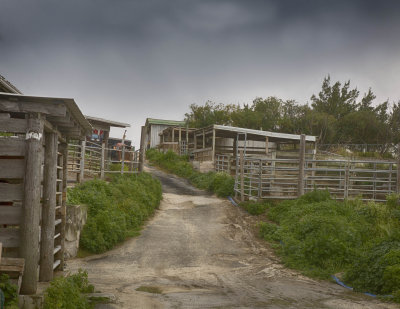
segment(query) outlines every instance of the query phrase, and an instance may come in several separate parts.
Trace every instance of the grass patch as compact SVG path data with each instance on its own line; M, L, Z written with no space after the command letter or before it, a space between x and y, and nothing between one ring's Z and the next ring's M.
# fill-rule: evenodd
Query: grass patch
M196 187L200 189L215 193L219 197L226 197L234 194L234 178L227 173L215 172L201 173L193 169L192 165L188 161L188 156L180 156L171 151L166 153L162 153L155 149L151 149L146 152L146 158L152 163L173 174L187 179Z
M79 273L64 277L59 277L54 279L44 293L44 300L43 309L53 309L57 308L62 309L68 309L72 308L81 309L90 309L94 307L85 296L86 293L93 293L94 289L93 285L89 284L87 272L79 270Z
M249 201L245 201L247 202L242 202L238 205L241 207L246 210L246 211L252 215L261 215L265 213L269 205L267 202L261 202Z
M149 293L158 294L162 294L162 290L158 287L152 286L141 286L137 288L136 291L146 292Z
M87 253L101 253L110 249L120 242L129 237L133 237L139 235L140 229L149 216L151 216L159 205L162 195L162 191L160 182L147 173L143 173L136 175L114 175L109 182L96 179L84 183L68 191L68 203L73 204L85 204L88 208L88 219L82 231L80 239L80 247L85 250L80 252L84 255Z
M356 291L369 292L380 295L393 294L396 301L400 302L400 214L399 197L394 195L389 196L386 204L380 204L371 202L367 204L357 200L340 202L332 199L327 191L316 191L306 194L299 199L280 202L275 205L268 205L268 219L273 222L261 222L259 230L261 237L271 242L287 267L297 269L309 276L328 279L333 274L344 272L343 279L346 284L353 286Z

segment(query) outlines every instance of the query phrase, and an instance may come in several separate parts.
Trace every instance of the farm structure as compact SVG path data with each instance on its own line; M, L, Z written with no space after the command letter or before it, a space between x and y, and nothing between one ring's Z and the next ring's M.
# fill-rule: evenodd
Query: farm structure
M160 143L160 133L165 129L169 127L185 127L185 122L183 121L168 120L148 118L147 117L145 125L142 129L142 138L141 145L144 145L145 150L152 148L156 148Z
M50 281L53 277L54 271L64 269L64 246L67 176L67 141L71 139L82 140L92 129L73 99L29 96L18 94L0 93L0 232L0 241L3 247L2 252L4 257L24 259L25 267L21 284L21 294L35 294L38 281Z
M71 141L68 145L68 183L72 186L76 183L82 182L85 178L90 179L97 175L103 180L105 173L114 173L118 171L110 169L114 163L121 163L122 167L121 172L133 172L137 169L138 153L134 151L130 145L130 140L110 138L110 131L112 127L123 128L129 128L130 124L89 116L85 116L93 128L90 135L81 141ZM129 170L125 171L125 164L129 166ZM120 142L115 143L118 139Z
M194 149L194 133L196 129L192 128L184 127L169 127L165 129L159 133L160 138L160 142L158 146L161 152L167 152L169 149L180 155L185 155L191 153Z
M10 82L1 75L0 76L0 92L7 93L22 94L18 88L16 87Z
M200 166L205 165L210 166L218 171L224 171L234 175L236 171L236 160L242 150L245 156L277 158L286 158L296 156L301 135L272 132L219 125L213 125L208 127L195 130L194 135L194 146L193 155L194 161L199 162ZM306 136L306 155L310 157L315 156L316 136Z

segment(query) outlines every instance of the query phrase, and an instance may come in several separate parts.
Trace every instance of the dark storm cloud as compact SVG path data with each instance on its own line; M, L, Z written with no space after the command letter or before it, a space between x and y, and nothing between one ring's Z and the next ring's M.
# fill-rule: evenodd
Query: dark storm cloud
M202 103L207 99L229 103L249 102L256 96L277 95L285 99L292 98L304 103L319 90L322 78L330 73L335 80L350 80L363 92L371 86L381 101L389 97L395 101L400 98L396 80L400 73L400 62L398 58L400 51L400 1L380 1L358 0L353 1L293 0L248 1L236 0L187 0L173 1L151 0L143 1L77 0L61 1L39 0L2 0L0 6L0 71L26 93L33 94L75 97L84 113L133 123L131 134L138 141L139 127L146 117L181 118L191 102Z

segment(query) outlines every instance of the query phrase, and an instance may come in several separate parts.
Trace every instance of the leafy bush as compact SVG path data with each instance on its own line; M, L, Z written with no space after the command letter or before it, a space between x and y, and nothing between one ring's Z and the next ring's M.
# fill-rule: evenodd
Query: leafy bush
M17 286L9 282L9 276L6 274L0 274L0 288L4 295L5 301L4 306L5 304L5 309L17 309L18 307L18 299Z
M162 197L162 191L160 182L147 173L143 173L136 175L114 175L111 179L110 183L100 180L96 180L88 181L72 189L68 193L68 203L73 204L84 204L88 206L88 220L82 231L80 242L81 247L93 253L100 253L110 249L119 242L123 241L127 237L136 235L138 230L146 219L153 214L155 209L159 206L160 201Z
M89 284L87 272L79 270L78 274L74 274L67 277L61 277L55 278L45 292L43 308L46 309L88 309L93 307L83 294L86 293L91 293L94 291L94 287Z
M263 202L245 201L247 202L244 202L240 203L240 206L246 210L246 211L252 215L259 215L264 214L267 208L268 208L268 204Z
M268 207L268 218L277 224L262 222L259 228L261 236L265 239L273 242L286 265L300 270L309 275L327 279L332 274L344 272L344 281L359 291L366 291L382 295L388 294L400 296L400 240L399 197L394 195L388 197L386 204L366 203L357 200L341 202L331 199L327 191L315 191L306 194L297 200L284 201ZM247 207L258 208L253 205Z
M196 187L200 189L215 193L218 197L226 197L233 194L234 184L234 178L227 173L215 172L201 173L193 169L192 165L188 161L188 156L180 156L170 150L166 153L162 153L155 149L151 149L146 152L146 157L149 161L167 171L176 175L187 179Z

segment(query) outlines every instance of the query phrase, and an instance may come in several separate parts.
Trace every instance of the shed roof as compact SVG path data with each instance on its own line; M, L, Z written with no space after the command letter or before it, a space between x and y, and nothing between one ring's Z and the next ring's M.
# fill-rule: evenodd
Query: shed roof
M292 140L290 141L296 140L300 141L300 136L301 135L266 131L250 129L229 126L219 125L214 125L210 127L216 130L223 131L227 137L235 137L238 133L247 134L248 138L256 139L260 137L270 137L272 142L274 140L279 141ZM314 136L306 135L306 141L311 142L316 142L316 137Z
M75 102L73 98L59 98L49 97L29 96L20 94L0 93L0 110L8 112L18 112L22 113L37 112L46 115L46 119L62 133L71 138L78 138L90 132L92 128L90 124L86 119Z
M86 119L91 123L95 123L94 122L113 127L118 127L123 128L130 127L130 124L126 123L119 122L102 118L85 115Z
M146 121L146 126L150 124L162 125L175 126L184 126L186 125L185 121L167 120L159 119L147 118Z

